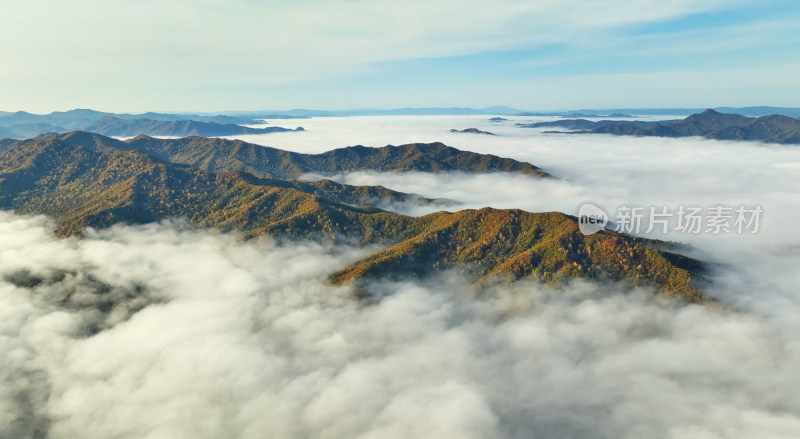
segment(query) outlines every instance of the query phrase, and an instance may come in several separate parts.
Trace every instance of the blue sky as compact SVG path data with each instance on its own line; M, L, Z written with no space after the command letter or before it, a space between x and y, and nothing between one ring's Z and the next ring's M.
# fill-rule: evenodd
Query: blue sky
M35 0L9 5L0 18L0 52L6 58L0 67L1 110L44 112L81 107L112 111L203 111L314 108L322 109L508 105L529 110L613 107L695 107L760 105L800 106L800 8L800 1L581 0L541 1L500 0L422 1L302 0L287 2L240 0L217 1L87 0L67 2Z

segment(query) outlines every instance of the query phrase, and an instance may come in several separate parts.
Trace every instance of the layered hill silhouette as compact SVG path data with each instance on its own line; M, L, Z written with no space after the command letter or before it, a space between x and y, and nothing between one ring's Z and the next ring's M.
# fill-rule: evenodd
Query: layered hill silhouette
M280 127L252 128L235 124L222 124L214 122L206 122L190 120L175 120L177 121L142 119L123 119L107 116L102 119L88 126L85 130L109 136L130 137L142 134L162 136L225 136L247 134L265 134L277 132L296 131L304 131L300 126L294 130Z
M547 126L562 126L572 129L586 129L578 133L596 133L639 136L674 137L702 136L710 139L756 141L783 144L800 144L800 120L791 117L779 115L771 115L759 117L749 117L736 114L727 114L708 109L702 113L694 114L682 120L674 121L651 122L643 126L638 122L602 121L596 122L592 125L582 124L586 128L581 128L574 121L553 121Z
M585 109L562 112L530 112L507 107L490 107L481 109L461 108L407 108L387 110L366 109L346 110L310 110L306 109L253 111L214 115L198 114L173 114L150 112L138 114L101 112L89 109L77 109L66 111L57 111L47 114L34 114L23 111L11 112L0 111L0 138L27 138L47 133L63 133L86 128L106 117L126 120L139 119L146 119L154 121L192 121L242 125L261 123L262 119L286 119L318 117L413 115L506 115L529 116L557 116L571 119L592 117L613 118L629 118L633 115L683 115L701 112L703 109L671 108L609 109ZM800 117L800 108L762 107L718 107L713 110L723 113L736 113L748 116L766 116L776 114L792 117ZM153 132L129 133L126 137L140 134L161 135Z
M332 282L339 283L377 276L418 276L456 267L468 272L476 281L500 276L511 279L534 278L549 282L575 278L622 280L655 287L663 293L694 301L706 300L695 285L699 277L700 263L667 251L665 244L605 231L586 237L579 232L575 218L562 214L489 209L440 212L416 218L373 208L375 200L408 201L414 197L377 186L347 186L324 180L308 182L258 177L240 170L210 171L158 158L136 144L143 141L153 147L155 139L145 138L124 142L95 134L79 132L59 136L53 135L23 141L0 155L0 208L49 215L57 221L59 235L80 234L84 227L105 227L119 223L139 224L179 217L199 226L239 231L249 237L267 235L326 240L357 240L365 244L380 244L386 248L332 276ZM499 162L467 159L466 152L435 144L379 148L351 148L297 159L308 171L325 172L332 168L341 170L348 157L361 167L379 163L383 169L409 169L410 163L446 163L472 166L474 172L499 170L492 166L513 164L522 172L539 169L503 159ZM211 149L220 139L179 139L199 150L202 144ZM324 165L324 169L312 169L314 164Z
M222 115L173 114L150 112L136 114L103 112L89 109L74 109L66 111L55 111L48 114L35 114L23 111L0 113L0 125L4 126L16 124L39 123L71 129L79 129L104 118L110 116L121 119L142 119L171 121L192 120L207 122L214 122L222 124L248 124L258 122L253 117L242 117Z
M496 134L487 131L483 131L476 128L467 128L462 130L454 129L450 129L449 133L458 133L473 134L477 134L490 135L495 136Z
M0 138L26 138L48 133L63 133L78 129L85 129L102 134L113 136L130 137L142 134L172 136L204 135L209 136L218 136L244 134L261 134L280 131L291 131L287 128L271 127L260 129L249 128L241 125L261 123L259 118L222 115L209 116L205 115L188 115L157 113L151 112L139 114L109 113L86 109L76 109L67 111L54 112L47 114L34 114L22 111L11 113L0 113Z
M564 128L570 130L595 130L610 125L637 127L643 128L652 125L653 122L633 120L608 120L592 121L585 119L564 119L560 120L531 123L519 123L515 125L526 128L536 128L555 127Z

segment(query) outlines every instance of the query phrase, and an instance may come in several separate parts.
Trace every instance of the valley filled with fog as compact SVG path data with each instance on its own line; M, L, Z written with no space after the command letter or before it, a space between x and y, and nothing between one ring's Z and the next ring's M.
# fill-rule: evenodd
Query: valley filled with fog
M690 244L682 250L701 259L718 263L733 270L720 277L723 283L735 276L748 276L746 281L767 282L784 278L800 281L791 267L800 266L800 232L796 219L800 217L800 149L788 145L708 140L695 137L682 139L581 134L551 134L542 129L521 128L514 124L551 120L555 118L508 116L504 122L493 122L483 116L443 116L407 117L316 118L299 121L308 128L307 132L235 137L250 142L294 151L315 153L351 145L380 146L419 142L441 142L456 148L527 161L556 176L557 180L533 179L514 174L406 173L357 172L335 176L335 181L358 185L383 185L391 189L456 202L427 206L385 206L401 213L420 215L441 209L518 208L534 212L559 211L575 216L581 203L591 202L603 208L612 218L619 206L667 206L760 205L764 211L757 234L742 233L682 233L671 230L666 235L657 229L648 234L643 226L639 236ZM755 302L785 300L800 310L800 294L795 298L794 289L800 282L789 282L781 287L780 299L755 290ZM474 127L497 135L450 133L449 129L462 129ZM725 299L734 301L749 300L748 290ZM648 116L641 119L660 119Z
M360 301L351 286L331 287L326 277L375 249L262 239L242 241L239 236L191 227L178 220L143 226L121 226L87 232L85 238L56 239L51 219L0 212L0 386L0 425L6 426L6 437L161 438L183 437L378 438L432 437L449 438L720 438L733 437L794 438L800 436L800 340L800 290L800 228L800 150L796 146L707 140L554 134L514 125L549 118L507 117L508 121L490 122L488 116L302 118L291 122L307 131L233 137L258 144L310 154L353 145L378 146L440 141L455 148L531 162L559 179L537 179L514 174L406 173L357 172L330 177L338 183L379 186L450 201L439 205L391 205L384 208L411 215L487 207L524 209L533 212L560 211L574 216L582 203L592 202L613 215L618 206L759 205L764 211L758 234L652 233L640 236L680 242L684 253L713 264L706 293L720 305L688 305L667 300L648 290L579 281L550 287L528 281L476 287L455 271L423 279L370 281L375 297ZM473 127L497 136L448 132Z

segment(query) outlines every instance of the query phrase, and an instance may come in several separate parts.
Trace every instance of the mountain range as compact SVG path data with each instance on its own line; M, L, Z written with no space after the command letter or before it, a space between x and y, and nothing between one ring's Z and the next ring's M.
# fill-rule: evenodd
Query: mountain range
M445 107L382 109L326 110L296 109L283 111L273 110L229 112L225 114L174 114L150 112L139 114L101 112L89 109L78 109L41 114L34 114L22 111L14 112L0 112L0 138L11 138L22 139L48 133L63 133L75 130L86 130L112 136L131 137L140 134L170 136L188 136L192 135L217 136L264 133L289 130L281 127L254 129L242 125L261 124L267 119L291 119L315 117L433 115L482 115L557 116L573 119L590 117L629 118L633 115L683 115L697 113L703 109L678 109L658 108L593 110L589 109L559 112L528 112L507 106L495 106L477 109L462 107ZM716 111L726 113L736 112L747 116L782 115L792 117L800 117L800 108L764 107L749 107L739 108L719 107Z
M483 108L455 107L431 107L415 108L411 107L388 109L362 108L361 109L331 110L303 109L248 111L231 112L230 114L262 118L270 118L263 115L270 115L274 118L285 117L339 117L362 116L385 116L438 115L513 115L525 112L516 108L505 106L492 106Z
M525 128L538 128L555 127L564 128L570 130L595 130L610 125L638 127L642 128L652 125L653 121L643 121L635 120L631 121L623 120L608 120L592 121L585 119L563 119L559 120L530 123L518 123L515 125ZM660 123L668 122L667 120Z
M271 149L241 142L197 137L182 139L157 139L141 136L126 142L88 132L73 132L61 135L49 135L18 142L0 155L0 208L51 216L57 223L60 236L80 234L85 227L105 227L120 223L138 224L180 217L194 225L241 232L247 237L270 235L301 239L358 241L364 244L380 244L384 249L355 263L330 277L333 283L356 282L375 276L421 276L444 269L459 268L477 281L530 278L553 282L574 278L607 279L652 286L664 294L692 301L707 301L698 288L702 278L702 264L673 252L670 244L604 231L586 237L579 232L576 218L558 212L534 213L517 210L484 209L434 213L419 217L406 216L374 207L381 201L429 203L433 201L376 186L347 186L327 180L299 181L292 178L307 172L322 174L361 169L396 171L522 172L533 178L550 176L531 164L458 150L441 144L415 144L380 148L350 147L312 156ZM260 172L261 177L248 172L249 168Z
M89 109L78 109L54 112L47 114L35 114L23 111L11 112L0 112L0 138L26 138L48 133L63 133L75 130L87 130L111 136L134 136L139 134L154 135L187 136L193 135L216 136L268 133L288 129L277 127L272 127L259 130L241 126L251 124L262 124L265 119L299 119L311 117L331 117L375 115L473 115L514 114L522 111L508 107L490 107L483 109L453 108L406 108L387 110L366 109L356 110L305 110L301 109L285 111L270 110L209 115L201 114L174 114L150 112L138 114L101 112ZM191 121L195 123L189 124L179 123Z
M639 136L677 137L701 136L710 139L756 141L783 144L800 144L800 120L780 115L773 115L757 117L749 117L736 114L726 114L709 109L680 120L652 122L630 121L614 121L610 120L593 122L582 120L563 120L521 125L525 127L537 127L552 126L583 130L574 132L580 134L592 133Z
M171 121L192 120L206 122L243 124L256 123L255 119L241 116L221 115L174 114L150 112L137 114L104 112L88 109L75 109L66 111L57 111L47 114L35 114L23 111L11 112L0 112L0 125L6 126L12 124L39 123L54 125L69 129L76 129L87 125L109 116L121 119L142 119Z
M377 148L358 146L337 149L319 154L304 154L267 147L236 140L196 137L189 137L177 139L159 139L147 136L139 136L124 142L118 142L118 147L138 150L165 161L190 165L199 169L216 172L223 171L244 171L260 177L287 179L299 178L305 174L335 175L340 173L366 170L381 171L413 171L432 172L449 171L472 172L516 172L539 177L553 177L532 164L496 156L461 151L441 143L415 144ZM76 132L61 137L69 138L92 137L90 133Z
M63 133L78 129L86 129L103 134L117 136L134 136L140 134L181 136L194 135L222 135L255 134L279 131L288 129L277 127L266 128L267 131L257 131L240 125L263 123L260 119L239 116L219 115L188 115L157 113L150 112L141 114L120 114L101 112L88 109L77 109L69 111L55 112L42 115L29 113L24 111L0 113L0 138L26 138L48 133Z
M529 112L515 113L515 115L522 116L558 116L568 118L600 117L625 118L636 116L681 116L699 113L705 110L705 108L616 108L612 109L586 109L551 112ZM800 108L794 107L751 106L747 107L715 107L711 109L721 113L734 113L752 117L766 116L775 114L793 117L800 117Z
M222 124L214 122L204 122L192 120L179 120L175 121L143 119L123 119L107 116L102 119L88 126L85 130L108 136L131 137L142 134L161 136L226 136L246 134L265 134L277 132L296 131L303 131L303 127L299 127L294 130L280 127L253 128L235 124Z
M339 110L296 109L284 110L243 111L229 112L227 114L245 117L252 117L263 119L293 117L327 117L407 115L488 115L519 116L556 116L569 118L596 117L628 118L642 115L670 115L681 116L701 112L705 108L623 108L601 109L586 109L555 111L531 111L505 106L494 106L482 108L456 107L441 107L378 109L371 108ZM786 107L752 106L750 107L715 107L714 110L726 113L737 113L749 116L761 116L773 114L787 115L793 117L800 117L800 108Z

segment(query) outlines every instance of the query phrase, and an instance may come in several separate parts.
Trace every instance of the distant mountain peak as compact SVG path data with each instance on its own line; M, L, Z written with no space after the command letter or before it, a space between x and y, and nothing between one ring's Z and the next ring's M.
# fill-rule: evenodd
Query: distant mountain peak
M494 136L496 134L489 132L480 130L476 128L467 128L462 130L454 129L450 129L450 133L458 133L477 134L490 135Z
M220 124L212 121L206 122L191 120L155 120L143 118L139 119L121 119L115 116L107 115L84 129L110 136L134 136L140 134L171 136L218 136L248 134L264 134L276 132L294 131L291 129L274 126L263 128L252 128L234 124Z
M682 120L672 121L626 123L619 121L588 122L581 124L572 124L584 130L578 133L592 133L639 136L674 137L701 136L711 139L756 141L785 144L800 144L800 120L782 115L770 115L758 117L749 117L738 114L724 113L712 109L708 109L703 112L691 115ZM553 125L562 126L559 122L547 122L547 123L527 125Z

